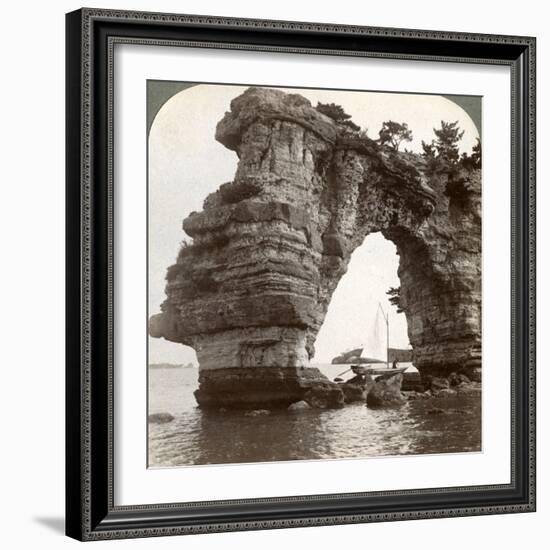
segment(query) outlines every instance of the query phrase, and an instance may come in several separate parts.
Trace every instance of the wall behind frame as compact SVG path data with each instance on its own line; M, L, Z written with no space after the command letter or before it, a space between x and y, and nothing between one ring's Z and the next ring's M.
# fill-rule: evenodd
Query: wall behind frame
M142 0L62 1L52 4L33 1L7 4L3 9L4 29L0 36L2 56L2 166L3 195L0 206L2 265L1 279L2 391L0 402L2 425L2 451L0 455L2 538L7 548L24 548L39 545L44 550L63 548L80 544L63 536L64 490L64 34L64 14L81 6L295 20L505 34L537 35L538 59L550 59L550 35L546 5L536 0L499 3L498 18L493 4L472 0L450 3L429 0L368 3L349 0L310 3L285 0L269 3L235 0L146 1ZM216 549L229 544L245 550L311 547L321 549L355 545L393 548L462 550L468 545L516 549L543 537L550 514L549 477L539 468L539 511L534 514L448 519L242 533L102 543L106 547ZM539 137L539 182L550 180L550 167L541 153L550 147L544 121L550 120L547 101L538 101ZM549 291L540 284L538 335L548 331L544 313L550 309ZM550 72L547 63L538 63L538 98L548 97ZM539 465L550 452L550 431L538 431ZM550 278L549 262L539 245L538 281ZM543 213L550 204L548 185L538 184L539 211ZM538 230L539 244L550 234L550 217L541 215ZM539 398L539 427L550 421L550 405ZM539 365L550 363L548 346L538 347ZM538 388L545 388L550 382L549 374L539 370Z

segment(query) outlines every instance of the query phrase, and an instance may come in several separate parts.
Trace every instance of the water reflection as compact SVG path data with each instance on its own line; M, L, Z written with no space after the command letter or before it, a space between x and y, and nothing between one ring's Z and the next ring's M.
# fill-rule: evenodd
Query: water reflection
M408 402L402 409L372 410L360 402L338 410L275 411L268 415L250 416L241 411L205 412L197 408L192 393L196 383L196 371L191 369L159 369L150 373L150 412L170 412L176 419L171 423L149 425L149 466L170 466L192 464L215 464L337 458L354 458L392 455L479 451L481 444L481 408L479 398L473 397ZM436 408L438 414L430 414Z

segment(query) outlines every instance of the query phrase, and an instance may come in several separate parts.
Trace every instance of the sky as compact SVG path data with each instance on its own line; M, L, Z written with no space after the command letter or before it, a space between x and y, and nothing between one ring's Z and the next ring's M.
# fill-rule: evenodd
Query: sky
M182 221L193 211L200 211L207 195L217 190L221 184L233 180L238 160L236 155L214 139L216 124L230 108L230 101L245 91L248 86L214 85L198 85L175 94L163 105L152 124L149 136L149 290L148 302L149 315L156 314L165 298L165 275L167 267L174 263L182 240L188 238L181 228ZM354 347L367 346L367 353L380 356L385 346L385 326L378 307L379 302L390 317L390 346L407 348L409 344L405 316L397 313L387 300L386 290L399 286L397 271L399 259L394 244L384 239L381 234L372 234L353 252L347 271L338 284L315 344L316 353L312 363L326 363L339 353ZM367 129L371 138L376 138L384 120L406 122L413 133L413 140L405 146L415 152L421 152L421 142L433 140L433 127L440 127L440 120L457 121L465 133L460 146L462 151L470 152L479 134L468 114L453 102L441 96L429 95L279 88L290 93L300 93L315 105L319 102L340 104L362 129ZM197 363L195 352L187 346L149 337L149 363Z

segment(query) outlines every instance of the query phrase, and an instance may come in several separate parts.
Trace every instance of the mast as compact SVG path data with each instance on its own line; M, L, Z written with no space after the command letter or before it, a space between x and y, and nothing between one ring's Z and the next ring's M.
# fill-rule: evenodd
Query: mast
M387 335L386 350L387 351L386 358L387 368L389 368L390 367L389 362L390 364L389 351L389 311L387 315L383 309L381 304L379 301L379 308L381 312L386 323L386 337Z
M386 317L387 338L387 367L390 368L389 346L389 311Z

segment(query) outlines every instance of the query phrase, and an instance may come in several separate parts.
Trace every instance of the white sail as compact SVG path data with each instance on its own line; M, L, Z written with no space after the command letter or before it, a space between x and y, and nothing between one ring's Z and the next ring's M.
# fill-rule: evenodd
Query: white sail
M361 357L366 358L370 358L385 362L387 358L387 330L386 321L383 313L380 307L378 307L370 323L369 322L370 327L367 333L362 352Z

